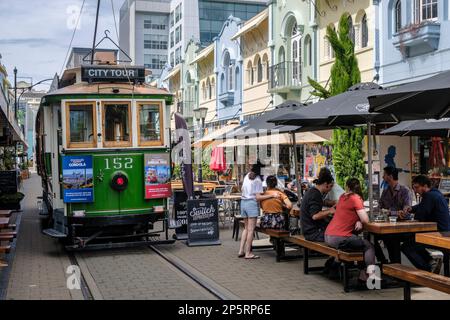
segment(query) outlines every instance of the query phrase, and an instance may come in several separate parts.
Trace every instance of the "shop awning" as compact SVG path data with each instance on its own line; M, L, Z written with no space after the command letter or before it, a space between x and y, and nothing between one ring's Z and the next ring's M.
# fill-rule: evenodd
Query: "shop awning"
M282 134L266 135L258 137L252 137L245 139L229 139L222 143L217 146L219 147L229 147L242 146L265 145L292 145L292 135L287 133ZM332 130L323 130L325 131L310 132L306 132L296 133L296 144L321 143L327 141L331 139Z
M215 142L216 145L222 141L216 142L215 141L218 137L226 135L229 132L233 130L237 127L239 126L239 121L233 121L231 122L225 126L216 130L209 134L208 134L201 139L196 141L192 144L192 146L197 148L202 147L204 148L214 142Z
M202 50L196 58L190 63L191 65L196 63L205 58L214 51L214 43L210 45Z
M181 64L178 65L172 69L168 75L164 78L164 81L166 81L171 78L173 78L176 74L180 72L181 66Z
M268 18L268 9L266 9L257 15L252 19L246 22L240 30L234 35L233 35L231 39L234 40L238 38L244 34L254 29L260 25L264 20Z

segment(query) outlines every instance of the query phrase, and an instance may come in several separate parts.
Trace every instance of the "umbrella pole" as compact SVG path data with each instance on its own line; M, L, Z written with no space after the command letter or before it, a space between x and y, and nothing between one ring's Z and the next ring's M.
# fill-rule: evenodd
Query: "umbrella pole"
M367 125L368 145L368 174L369 178L368 180L369 206L370 214L373 210L373 191L372 174L373 176L372 169L372 157L373 153L372 138L372 129L371 127L372 125L370 120L368 120Z
M292 132L293 149L294 157L294 165L295 179L297 179L297 190L298 200L300 203L301 195L301 181L298 181L299 178L298 165L297 149L295 132Z

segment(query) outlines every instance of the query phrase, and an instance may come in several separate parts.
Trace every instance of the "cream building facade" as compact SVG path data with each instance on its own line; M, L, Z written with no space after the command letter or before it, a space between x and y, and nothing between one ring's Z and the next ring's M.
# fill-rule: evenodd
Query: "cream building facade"
M235 34L232 38L240 43L241 51L241 58L243 61L244 75L243 82L243 94L242 119L246 120L262 112L266 109L270 108L271 95L268 91L269 74L270 64L270 50L268 46L269 34L269 19L268 8L245 23L242 27L239 32Z
M317 3L318 13L317 11L319 54L319 81L323 86L327 83L331 74L331 69L335 61L334 53L329 42L326 38L326 28L330 25L337 31L339 21L342 15L346 13L349 14L350 34L355 44L355 53L358 60L358 64L361 74L361 82L370 82L374 80L374 69L375 15L375 8L373 4L373 0L360 0L356 1L344 0L319 0Z

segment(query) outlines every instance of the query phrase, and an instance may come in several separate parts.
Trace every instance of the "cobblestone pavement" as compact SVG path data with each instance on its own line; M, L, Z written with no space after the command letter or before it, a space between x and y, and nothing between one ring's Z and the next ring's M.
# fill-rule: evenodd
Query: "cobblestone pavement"
M140 249L128 249L87 252L78 255L77 260L82 259L95 282L99 293L99 299L106 299L110 300L119 299L159 299L170 300L191 299L195 300L214 299L212 295L205 290L179 271L167 263L159 256L154 252L146 248Z
M22 203L22 207L23 211L21 219L19 232L18 232L15 256L12 263L6 299L25 299L40 300L57 299L61 300L76 299L82 299L81 292L76 290L71 291L67 289L65 269L71 264L59 243L55 240L41 234L40 219L37 208L37 197L41 195L40 182L40 178L34 173L30 179L24 181L24 188L23 192L26 196Z
M403 288L366 291L356 291L345 293L341 282L331 280L319 273L303 274L303 260L293 260L276 263L275 258L275 252L271 250L259 250L254 252L262 258L254 260L237 259L239 243L231 239L231 231L226 227L221 232L222 245L207 247L188 247L180 241L170 246L157 246L162 252L169 253L178 257L191 266L201 271L204 275L243 299L264 299L268 300L277 299L316 299L320 300L329 299L388 299L392 300L403 299ZM412 299L450 299L450 295L426 288L412 288ZM312 259L311 266L320 266L326 261L322 259Z
M303 260L295 260L275 263L275 253L271 250L260 250L256 253L262 257L258 260L246 260L237 258L238 243L231 239L231 230L227 227L221 229L222 245L216 246L189 247L180 241L170 245L157 245L160 251L183 262L199 274L209 278L209 282L235 296L242 299L319 299L403 299L402 289L393 289L344 293L341 282L331 280L320 274L303 275ZM75 254L94 299L215 299L211 294L177 269L170 265L152 250L145 248L135 248L84 252ZM65 269L71 264L60 243L41 234L40 229L40 220L36 207L36 197L40 195L39 178L34 174L30 180L25 181L24 191L26 195L17 243L15 256L12 263L7 292L7 299L82 299L81 290L67 290ZM413 299L450 299L450 296L427 288L413 288ZM322 265L325 260L312 260L311 265Z

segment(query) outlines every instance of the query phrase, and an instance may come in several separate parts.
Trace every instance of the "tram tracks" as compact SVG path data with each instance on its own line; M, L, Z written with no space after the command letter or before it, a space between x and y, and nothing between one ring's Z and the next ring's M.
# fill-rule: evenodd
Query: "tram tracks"
M188 277L208 292L217 299L222 300L236 300L241 299L225 288L216 283L215 281L209 278L194 268L185 263L184 261L173 255L162 251L158 249L154 246L150 244L149 248L163 259L169 264L176 268L183 274Z
M187 280L185 281L189 281L198 288L198 290L203 291L205 295L211 297L207 299L230 300L238 300L240 298L208 277L179 258L172 254L160 249L153 245L150 245L145 247L148 253L153 253L157 255L159 261L166 265L167 270L177 273L179 273L174 275ZM95 279L90 272L82 253L67 252L71 264L79 268L80 272L79 282L82 296L84 300L103 300L103 296L96 284ZM149 291L151 288L151 284L149 284Z

